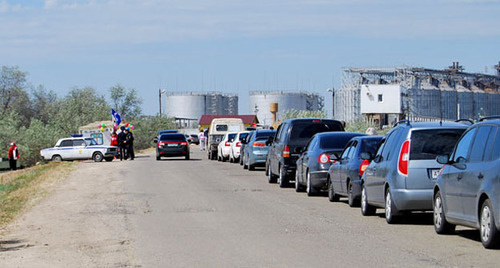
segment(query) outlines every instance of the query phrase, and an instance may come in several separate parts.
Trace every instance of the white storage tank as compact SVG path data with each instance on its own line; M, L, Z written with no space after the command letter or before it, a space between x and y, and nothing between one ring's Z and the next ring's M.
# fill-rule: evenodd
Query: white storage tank
M206 95L201 93L192 92L190 93L166 93L164 97L165 99L165 114L170 117L186 118L193 119L199 119L205 112Z
M293 109L296 110L302 110L317 111L322 109L323 98L316 94L304 92L272 91L251 91L249 94L249 110L250 114L256 114L260 123L266 125L272 125L272 115L270 111L270 105L273 103L278 103L279 109L277 115L277 120L281 120L281 116L286 112Z

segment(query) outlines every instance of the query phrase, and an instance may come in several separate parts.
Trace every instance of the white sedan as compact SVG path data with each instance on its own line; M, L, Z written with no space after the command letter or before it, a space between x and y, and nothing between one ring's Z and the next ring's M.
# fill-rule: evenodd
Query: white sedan
M218 147L218 151L217 155L218 161L222 161L224 162L229 159L230 154L231 150L231 144L237 134L236 132L230 132L225 134L222 140L219 144Z
M94 139L90 138L76 137L64 138L59 140L53 148L48 148L40 150L41 157L45 160L61 161L64 160L81 160L92 159L96 162L101 162L103 159L107 161L112 161L114 157L118 154L118 148L115 146L110 146L98 145Z
M241 131L243 132L238 132L234 140L231 144L231 150L230 154L229 159L231 163L238 163L239 161L240 156L241 140L244 138L246 138L249 132L250 131Z

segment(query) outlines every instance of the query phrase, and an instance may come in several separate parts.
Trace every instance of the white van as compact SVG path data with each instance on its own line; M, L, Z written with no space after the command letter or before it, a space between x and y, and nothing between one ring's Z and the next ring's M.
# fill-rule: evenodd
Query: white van
M214 160L217 159L217 155L218 145L222 140L226 133L244 131L245 127L241 118L217 118L212 120L208 133L207 146L208 155L208 159Z

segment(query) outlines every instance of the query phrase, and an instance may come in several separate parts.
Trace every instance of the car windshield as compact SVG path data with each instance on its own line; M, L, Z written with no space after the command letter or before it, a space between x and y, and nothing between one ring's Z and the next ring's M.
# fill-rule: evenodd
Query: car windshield
M247 137L249 133L241 133L240 132L239 137L240 140Z
M90 138L86 138L85 140L85 144L86 142L87 146L94 145L98 145L96 141L94 139Z
M261 132L256 132L256 140L267 140L270 136L274 136L275 134L275 132L273 131L263 131Z
M347 135L344 134L340 135L330 135L322 136L320 142L320 148L323 149L336 149L341 148L343 149L348 142L355 136L358 136L356 135Z
M228 134L228 139L229 141L234 139L235 138L237 134L235 133L230 133L232 134Z
M327 122L321 121L317 123L315 122L305 121L307 122L298 122L294 124L291 130L290 141L288 142L292 145L300 145L304 146L309 140L313 136L317 133L323 132L334 131L343 131L342 127L339 123L331 122Z
M432 129L430 130L419 130L413 131L411 139L410 160L426 160L435 159L439 155L446 154L450 154L459 138L466 129Z
M375 155L378 148L378 146L381 140L381 138L379 139L367 139L362 142L361 152L366 152L372 154L370 155Z
M165 134L160 137L160 141L186 141L186 137L182 134Z

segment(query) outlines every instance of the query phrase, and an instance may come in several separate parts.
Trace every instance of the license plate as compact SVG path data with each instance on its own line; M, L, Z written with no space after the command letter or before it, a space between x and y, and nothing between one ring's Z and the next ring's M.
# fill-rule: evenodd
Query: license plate
M176 147L179 145L177 144L168 144L168 147Z
M438 176L440 172L440 169L435 169L431 170L431 175L432 179L437 179Z

